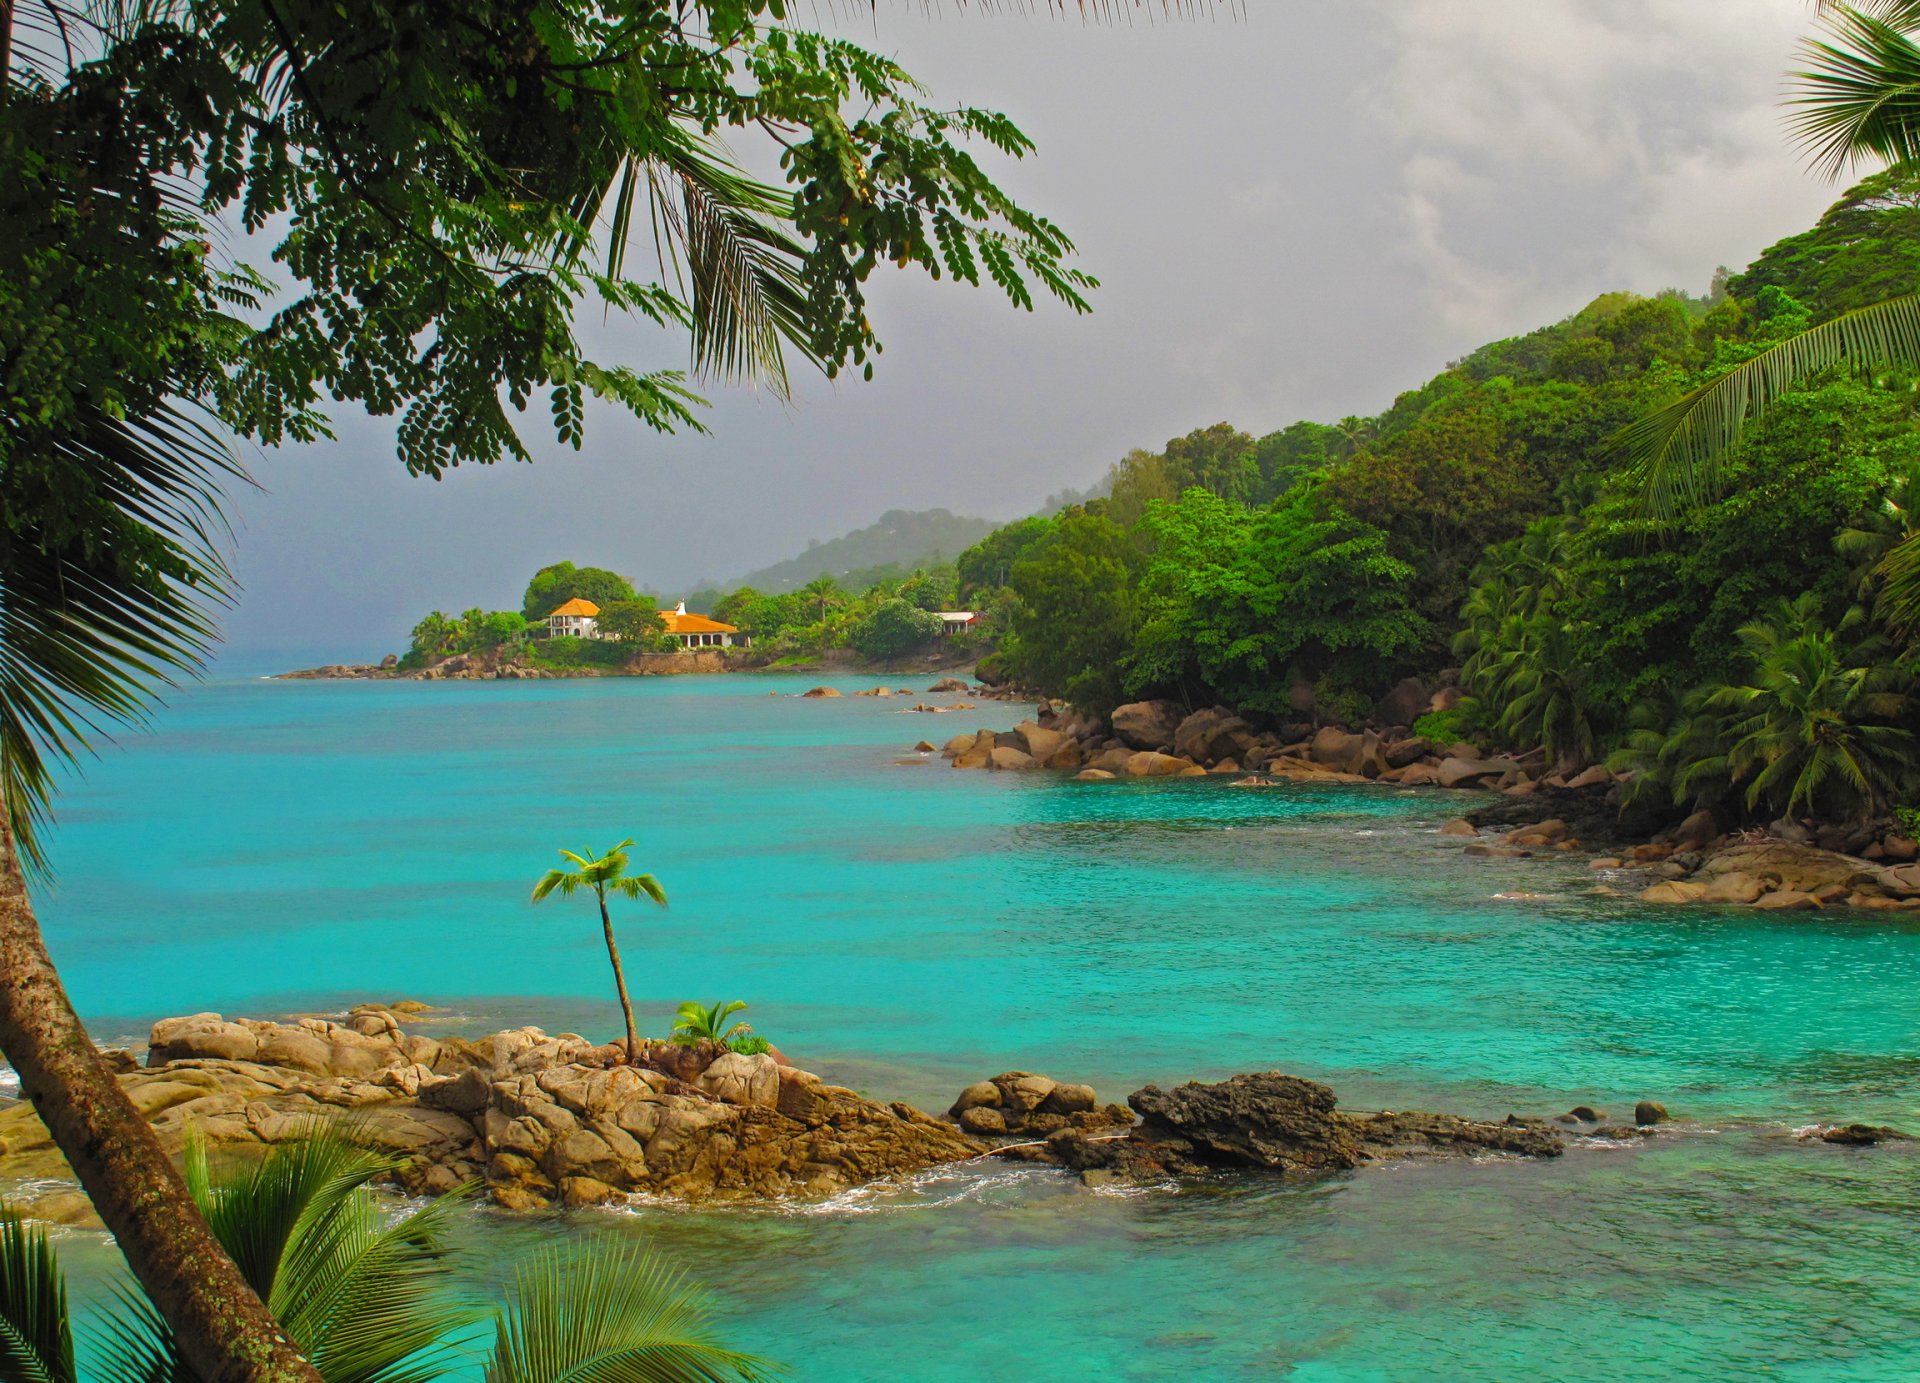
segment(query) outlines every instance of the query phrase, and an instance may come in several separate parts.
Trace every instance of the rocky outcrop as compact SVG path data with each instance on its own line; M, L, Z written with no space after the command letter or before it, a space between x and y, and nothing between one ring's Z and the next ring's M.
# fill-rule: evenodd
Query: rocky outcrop
M694 1201L826 1196L866 1182L972 1156L984 1149L952 1128L904 1104L881 1105L805 1072L777 1066L770 1057L729 1055L718 1058L692 1086L652 1069L561 1067L494 1083L483 1116L487 1189L495 1202L511 1210L602 1203L638 1192Z
M948 1112L964 1131L980 1137L1043 1137L1063 1129L1096 1130L1130 1126L1135 1119L1131 1110L1122 1105L1100 1106L1092 1086L1054 1081L1047 1076L1013 1070L966 1087Z
M1189 1083L1167 1091L1151 1084L1130 1096L1129 1104L1142 1118L1124 1137L1100 1137L1069 1127L1047 1137L1046 1158L1099 1181L1107 1178L1148 1179L1240 1168L1313 1175L1349 1170L1367 1163L1400 1158L1504 1154L1551 1158L1564 1152L1566 1134L1541 1121L1480 1122L1453 1115L1388 1111L1349 1115L1338 1110L1334 1092L1322 1084L1278 1072L1242 1074L1213 1084Z
M1186 712L1178 703L1165 700L1153 700L1125 704L1112 711L1110 722L1114 737L1124 745L1135 750L1165 751L1172 748L1176 732L1186 716Z
M400 1160L397 1180L409 1191L434 1193L477 1182L509 1210L595 1203L642 1193L698 1201L828 1195L880 1177L909 1173L983 1152L985 1146L908 1105L878 1103L763 1054L747 1056L712 1045L646 1044L639 1066L626 1065L624 1047L525 1027L475 1041L409 1035L391 1011L368 1008L339 1024L314 1018L284 1025L200 1014L155 1024L146 1068L126 1071L117 1080L171 1152L179 1154L189 1125L216 1148L246 1150L299 1137L320 1122L348 1119L356 1137ZM66 1166L28 1104L0 1109L0 1178L12 1182L70 1179ZM83 1211L68 1194L51 1208Z
M1172 749L1176 755L1197 763L1216 763L1230 758L1243 763L1259 739L1247 721L1227 708L1215 707L1194 712L1182 720L1173 732Z

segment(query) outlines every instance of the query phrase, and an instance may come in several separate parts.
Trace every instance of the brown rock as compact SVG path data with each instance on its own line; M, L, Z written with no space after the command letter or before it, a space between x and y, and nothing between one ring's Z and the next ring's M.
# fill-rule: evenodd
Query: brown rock
M1411 676L1402 680L1373 707L1373 719L1380 725L1408 725L1425 712L1430 703L1430 694L1421 679Z
M980 1106L966 1109L959 1115L958 1122L966 1132L979 1136L994 1136L1007 1134L1008 1130L1005 1118L999 1108L992 1106Z
M1172 743L1173 753L1199 763L1206 764L1244 755L1255 743L1256 737L1246 721L1225 707L1215 707L1194 712L1183 719L1176 728Z
M1449 821L1442 826L1439 833L1443 836L1472 838L1478 836L1478 830L1472 823L1462 819L1455 819Z
M1113 780L1116 775L1109 771L1097 768L1088 768L1082 770L1075 775L1076 781L1094 781Z
M1037 763L1045 763L1068 742L1067 736L1054 729L1044 728L1032 721L1023 721L1015 726L1013 732L1023 743L1025 752Z
M1821 905L1818 899L1811 893L1788 889L1784 889L1762 895L1752 906L1764 910L1818 910Z
M1435 772L1440 786L1450 788L1479 785L1489 778L1497 778L1517 769L1517 765L1510 759L1486 760L1456 756L1444 759Z
M1653 885L1642 892L1641 899L1650 903L1671 904L1686 904L1701 901L1708 893L1708 885L1694 882L1678 881L1667 881Z
M833 687L825 686L820 686L811 689L801 694L803 698L817 699L822 698L838 698L843 694Z
M1110 718L1113 733L1122 743L1136 750L1165 750L1171 748L1177 728L1186 716L1185 710L1173 701L1158 700L1130 703L1116 708Z
M1760 881L1745 873L1734 872L1713 877L1706 885L1706 890L1701 896L1702 902L1745 905L1754 903L1766 890Z
M1699 850L1713 840L1721 833L1711 811L1701 810L1689 815L1675 830L1671 841L1675 850Z

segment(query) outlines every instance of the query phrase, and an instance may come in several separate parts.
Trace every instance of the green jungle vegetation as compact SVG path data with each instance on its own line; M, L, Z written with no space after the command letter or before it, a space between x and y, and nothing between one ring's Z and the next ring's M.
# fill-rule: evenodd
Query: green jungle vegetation
M1914 364L1838 357L1789 377L1716 456L1709 476L1649 499L1658 475L1635 455L1631 428L1695 389L1920 279L1920 173L1909 163L1861 180L1811 230L1779 242L1741 274L1719 273L1707 295L1607 293L1559 323L1481 347L1372 417L1296 423L1260 437L1222 423L1127 456L1111 469L1106 496L1005 526L959 558L959 599L1001 611L1006 637L993 662L1021 684L1100 713L1133 698L1166 697L1289 721L1297 684L1313 686L1322 719L1356 721L1396 679L1457 669L1468 700L1421 730L1514 750L1543 746L1565 766L1601 760L1637 771L1636 791L1757 816L1868 815L1920 796L1911 714L1920 666L1913 622L1889 599L1890 555L1920 529L1920 441Z

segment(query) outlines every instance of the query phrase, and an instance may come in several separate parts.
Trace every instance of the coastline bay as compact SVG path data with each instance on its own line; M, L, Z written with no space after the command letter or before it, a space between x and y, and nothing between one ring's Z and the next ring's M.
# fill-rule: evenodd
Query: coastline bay
M1372 788L1229 792L1219 781L1103 784L897 764L905 745L1005 720L1004 709L915 716L894 701L793 699L804 677L733 676L509 684L219 683L182 692L151 733L111 750L64 799L45 927L77 1002L103 1039L139 1035L152 1017L209 1008L249 1015L338 1008L363 998L425 998L479 1030L526 1021L608 1037L618 1025L591 919L525 903L554 850L636 837L635 863L660 875L673 907L628 913L621 932L642 1026L659 1033L680 999L747 998L749 1019L801 1064L873 1094L941 1110L963 1083L1013 1066L1089 1082L1111 1098L1142 1084L1276 1067L1329 1081L1347 1104L1552 1114L1576 1102L1666 1101L1683 1126L1646 1148L1579 1151L1554 1164L1397 1168L1304 1186L1253 1181L1125 1196L1089 1194L1055 1173L974 1167L821 1207L718 1213L655 1208L519 1223L477 1211L468 1229L490 1274L511 1246L560 1232L648 1233L719 1292L744 1344L791 1363L797 1378L1282 1376L1316 1380L1553 1375L1577 1359L1634 1363L1651 1378L1905 1378L1920 1360L1920 1318L1906 1243L1919 1202L1906 1149L1843 1150L1792 1142L1790 1128L1822 1119L1915 1124L1918 930L1906 922L1661 909L1597 896L1581 860L1466 860L1434 834L1461 798ZM992 1359L970 1352L991 1323Z

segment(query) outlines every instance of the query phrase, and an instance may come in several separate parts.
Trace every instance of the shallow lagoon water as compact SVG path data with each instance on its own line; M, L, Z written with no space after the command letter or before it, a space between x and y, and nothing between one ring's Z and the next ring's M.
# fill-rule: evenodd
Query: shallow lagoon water
M718 1292L735 1337L809 1379L1286 1378L1307 1381L1557 1378L1628 1368L1646 1379L1895 1379L1920 1375L1920 1163L1904 1149L1847 1150L1794 1142L1792 1127L1835 1119L1920 1124L1920 927L1872 918L1661 909L1594 895L1583 859L1468 860L1436 831L1462 797L1375 789L1234 790L1221 781L1079 784L1054 775L959 774L903 749L1021 714L1003 703L938 717L904 712L909 699L798 700L811 678L719 677L534 683L222 683L183 692L150 734L109 752L64 801L46 929L77 1002L103 1037L132 1035L161 1013L327 1011L368 997L429 999L471 1030L525 1021L609 1036L617 1027L595 922L583 909L524 901L558 845L602 847L630 834L673 906L627 912L622 940L643 1025L659 1032L681 998L747 998L753 1023L802 1064L876 1095L942 1109L962 1083L1008 1068L1038 1069L1119 1095L1143 1083L1277 1067L1329 1081L1348 1105L1438 1108L1494 1116L1661 1098L1682 1126L1644 1149L1593 1148L1543 1166L1505 1161L1373 1170L1309 1186L1251 1180L1123 1195L1091 1193L1049 1172L970 1167L812 1207L713 1214L652 1206L525 1223L478 1211L467 1228L477 1289L522 1247L553 1234L641 1235L663 1245ZM71 1235L86 1281L99 1287L110 1251Z

